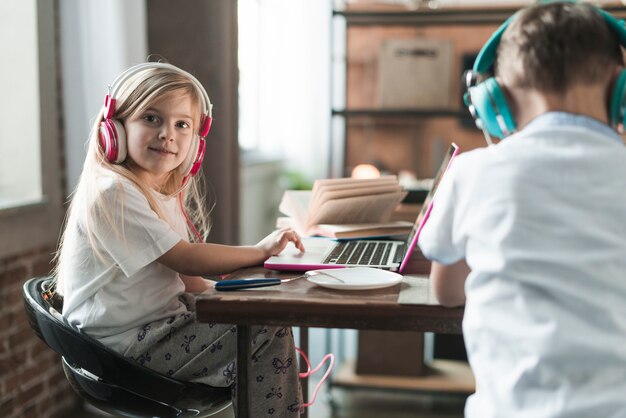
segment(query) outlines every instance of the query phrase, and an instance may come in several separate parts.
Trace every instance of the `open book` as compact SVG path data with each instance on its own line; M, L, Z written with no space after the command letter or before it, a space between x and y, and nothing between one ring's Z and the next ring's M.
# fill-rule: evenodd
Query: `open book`
M290 226L303 236L311 236L316 235L337 238L354 238L408 234L413 224L405 221L390 221L394 211L408 193L398 183L396 176L385 176L374 179L359 179L345 178L316 180L311 191L286 191L280 203L279 210L288 217L278 219L277 227Z

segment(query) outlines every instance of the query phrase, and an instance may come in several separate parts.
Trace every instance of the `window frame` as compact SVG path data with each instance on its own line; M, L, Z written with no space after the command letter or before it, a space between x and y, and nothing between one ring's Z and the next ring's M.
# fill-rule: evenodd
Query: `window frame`
M62 146L59 117L60 102L58 98L57 35L56 29L57 3L46 0L36 0L38 36L39 77L40 93L40 149L41 155L42 197L39 202L16 206L0 210L0 259L39 249L56 246L64 216L62 185L64 176L61 164L61 156Z

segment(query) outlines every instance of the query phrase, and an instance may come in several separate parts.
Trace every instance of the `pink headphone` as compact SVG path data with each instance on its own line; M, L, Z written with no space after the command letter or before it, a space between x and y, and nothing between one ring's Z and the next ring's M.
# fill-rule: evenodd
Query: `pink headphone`
M200 170L206 147L205 137L209 132L212 121L212 105L206 91L198 80L187 72L170 64L157 62L139 64L128 69L118 76L109 88L109 93L105 96L104 109L104 120L100 123L99 134L100 144L108 161L115 164L121 164L127 156L126 134L123 125L120 121L113 118L115 111L116 95L121 85L133 75L141 71L154 68L166 68L177 72L189 78L201 94L204 109L198 133L194 138L189 153L181 165L181 170L184 175L183 183L191 176L195 176Z

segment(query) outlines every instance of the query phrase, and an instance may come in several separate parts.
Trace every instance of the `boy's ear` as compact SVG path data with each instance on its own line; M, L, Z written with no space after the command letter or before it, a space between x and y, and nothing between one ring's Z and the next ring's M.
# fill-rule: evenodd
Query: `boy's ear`
M508 108L513 120L517 120L519 116L518 100L516 100L515 96L512 91L502 80L498 78L497 81Z

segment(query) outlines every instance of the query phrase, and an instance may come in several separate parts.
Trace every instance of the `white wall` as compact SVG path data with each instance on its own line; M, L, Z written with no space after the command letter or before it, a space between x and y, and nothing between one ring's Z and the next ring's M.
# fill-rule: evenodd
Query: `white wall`
M63 90L63 105L67 176L67 188L70 192L76 185L85 156L85 145L93 122L102 105L108 86L118 74L131 65L147 61L146 0L60 0L61 66Z
M240 169L240 212L239 216L240 228L239 243L243 245L254 245L275 229L276 218L279 216L278 205L284 191L281 185L281 174L284 163L278 159L270 159L258 157L251 158L245 154L241 156Z

